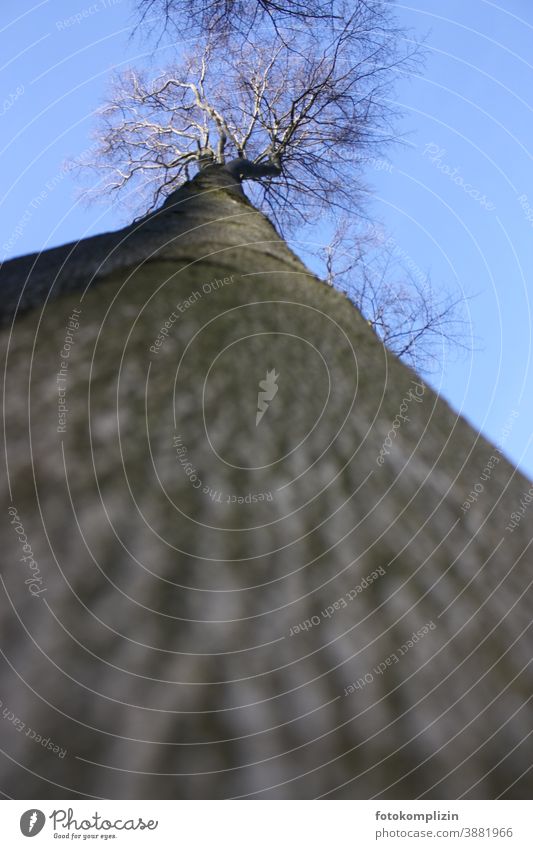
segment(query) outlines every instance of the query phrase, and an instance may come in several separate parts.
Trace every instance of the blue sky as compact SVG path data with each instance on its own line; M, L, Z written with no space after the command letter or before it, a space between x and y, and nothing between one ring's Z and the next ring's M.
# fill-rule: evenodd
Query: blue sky
M533 241L533 179L531 132L533 128L533 4L528 0L508 0L504 2L419 0L411 5L395 4L400 22L426 38L427 58L423 72L398 80L397 101L405 113L399 125L405 141L389 151L390 169L369 168L368 177L374 187L370 210L382 221L403 256L430 273L434 286L458 288L466 294L473 351L444 361L430 383L476 428L495 442L502 442L502 432L513 410L518 413L502 447L509 458L533 478L533 410L531 336ZM125 216L116 208L100 206L87 209L76 200L76 184L64 161L90 149L93 114L104 98L110 70L137 63L164 64L169 49L130 38L133 19L131 0L46 0L34 3L23 0L4 0L0 36L0 154L2 181L0 187L0 259L35 251L123 225Z

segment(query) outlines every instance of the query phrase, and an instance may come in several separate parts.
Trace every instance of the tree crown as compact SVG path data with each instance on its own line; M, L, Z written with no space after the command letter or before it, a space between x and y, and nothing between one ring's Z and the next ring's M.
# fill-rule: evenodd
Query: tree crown
M387 29L381 13L376 17L372 5L358 0L350 17L329 19L327 36L304 30L264 34L260 42L227 40L223 42L208 36L183 57L154 78L134 69L115 77L108 101L99 112L98 145L93 166L104 176L99 193L135 188L135 195L147 209L208 163L232 168L242 179L263 179L253 198L282 226L310 221L323 208L357 209L364 188L360 173L369 148L373 151L392 138L390 89L395 72L408 66L414 55L401 49L398 31L391 24Z

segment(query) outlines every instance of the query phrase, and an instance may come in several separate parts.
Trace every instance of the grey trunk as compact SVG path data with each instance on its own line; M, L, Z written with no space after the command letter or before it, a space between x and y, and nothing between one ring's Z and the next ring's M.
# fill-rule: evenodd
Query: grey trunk
M6 474L3 478L2 706L0 788L14 798L219 798L226 797L447 798L528 797L531 793L531 580L529 482L409 369L389 355L349 301L314 277L245 198L236 179L219 169L208 169L173 195L160 211L125 230L5 263L0 273L4 308Z

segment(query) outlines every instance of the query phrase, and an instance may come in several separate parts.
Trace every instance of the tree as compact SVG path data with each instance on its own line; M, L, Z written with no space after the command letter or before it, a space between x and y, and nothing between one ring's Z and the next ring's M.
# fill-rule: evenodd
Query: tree
M392 137L387 132L390 113L383 100L391 79L391 69L408 63L382 34L379 24L372 18L373 31L358 32L352 19L341 27L331 42L319 44L314 36L299 32L283 42L272 32L260 45L248 41L237 46L233 38L221 45L208 39L203 48L197 46L180 63L154 78L132 69L115 78L110 98L100 112L96 133L97 147L92 166L103 179L87 193L108 199L114 193L134 198L136 213L155 208L197 170L216 163L241 180L251 181L251 199L269 214L283 234L337 209L344 215L327 251L327 280L345 290L385 344L412 365L427 367L443 357L443 344L462 344L458 314L460 299L432 291L428 278L421 281L405 269L398 279L398 263L386 246L377 251L364 244L354 220L365 196L363 178L366 159ZM341 267L331 265L334 254Z
M242 193L238 178L213 165L177 190L161 208L133 226L2 264L4 445L0 490L8 509L0 526L2 551L0 781L3 793L14 798L210 799L243 796L259 798L522 798L530 796L531 578L526 559L531 544L532 524L516 512L530 485L506 460L407 367L387 352L348 299L313 276ZM278 389L257 427L258 392L272 368Z
M9 514L1 529L4 558L1 665L4 683L0 782L4 793L15 798L170 798L412 798L520 798L528 794L531 762L529 697L532 688L530 575L522 560L531 543L531 525L511 516L529 483L403 363L388 354L348 299L313 276L242 193L242 177L285 165L267 148L231 158L216 159L223 134L216 121L211 153L196 155L199 172L188 182L186 164L163 205L125 229L2 264L5 472L0 481ZM257 402L269 402L257 427Z
M463 317L464 294L454 295L443 286L437 292L428 274L424 272L409 259L402 259L394 239L374 226L366 230L346 217L341 217L328 244L314 251L322 266L322 277L330 284L344 291L388 349L418 370L430 371L445 359L444 355L455 349L471 350L466 343L467 325Z
M390 8L380 0L307 0L227 0L140 0L136 0L140 16L139 26L154 25L156 30L168 30L182 34L207 34L224 39L233 35L247 38L253 33L269 29L282 37L283 28L297 28L300 32L305 29L319 35L327 31L336 23L352 19L363 31L370 21L374 29L378 16L390 30Z
M260 43L229 41L222 46L208 39L204 46L196 45L180 64L166 69L155 79L133 70L116 77L110 98L100 112L94 168L104 177L98 189L107 199L110 191L129 190L136 199L155 205L205 164L219 163L245 179L264 179L253 198L282 228L307 222L325 209L357 210L364 190L358 163L365 150L375 151L392 138L391 125L392 111L386 100L396 71L407 68L413 56L402 51L395 33L385 31L381 18L365 17L365 29L360 28L356 10L349 20L341 21L330 38L318 42L315 35L300 31L281 41L276 33L261 38Z

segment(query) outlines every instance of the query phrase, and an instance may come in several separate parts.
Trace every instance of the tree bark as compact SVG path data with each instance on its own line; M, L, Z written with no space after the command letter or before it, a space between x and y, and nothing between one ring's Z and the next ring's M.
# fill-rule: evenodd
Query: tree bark
M454 798L529 797L532 719L530 517L510 519L531 485L415 374L386 351L349 301L310 274L242 193L239 182L225 169L211 168L173 194L158 212L120 231L5 263L0 273L4 293L5 451L3 546L2 664L1 788L14 798L312 798ZM264 413L256 425L259 391Z

